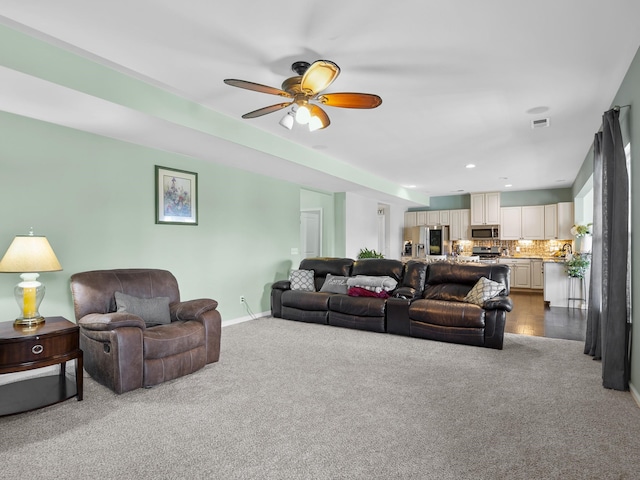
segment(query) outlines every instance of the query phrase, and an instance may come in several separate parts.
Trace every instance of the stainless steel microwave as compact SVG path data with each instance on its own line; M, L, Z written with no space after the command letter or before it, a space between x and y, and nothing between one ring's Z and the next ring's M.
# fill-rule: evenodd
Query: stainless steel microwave
M484 226L482 227L472 227L471 232L471 238L475 240L484 240L499 239L499 230L497 226Z

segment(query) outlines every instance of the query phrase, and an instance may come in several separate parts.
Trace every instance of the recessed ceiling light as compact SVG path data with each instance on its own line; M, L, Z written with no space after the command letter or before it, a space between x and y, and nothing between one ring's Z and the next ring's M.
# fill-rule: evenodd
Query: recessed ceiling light
M512 184L506 184L504 185L507 189L508 188L512 187Z
M470 169L474 168L477 166L474 164L467 164L465 167L465 168Z
M404 188L407 188L412 189L417 188L416 185L403 185Z

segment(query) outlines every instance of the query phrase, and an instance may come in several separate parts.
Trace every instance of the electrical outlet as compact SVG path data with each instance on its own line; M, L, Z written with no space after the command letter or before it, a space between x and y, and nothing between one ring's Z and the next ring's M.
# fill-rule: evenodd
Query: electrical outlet
M243 304L245 303L245 297L246 296L242 295L240 297L240 303Z

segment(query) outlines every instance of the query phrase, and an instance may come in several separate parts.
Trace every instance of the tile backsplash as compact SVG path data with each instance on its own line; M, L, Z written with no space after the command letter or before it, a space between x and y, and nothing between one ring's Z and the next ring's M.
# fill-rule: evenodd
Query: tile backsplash
M509 256L518 256L547 257L552 256L557 250L562 250L564 245L568 243L572 248L572 252L575 247L575 242L571 239L565 240L495 240L453 241L454 250L457 245L462 246L462 255L471 255L473 246L495 246L499 247L501 251L506 248L509 252Z

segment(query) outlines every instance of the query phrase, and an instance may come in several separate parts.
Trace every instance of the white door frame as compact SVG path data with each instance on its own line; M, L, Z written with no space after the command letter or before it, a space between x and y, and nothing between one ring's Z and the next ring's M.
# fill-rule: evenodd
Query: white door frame
M316 215L318 219L318 256L322 256L323 252L323 208L309 208L307 209L301 209L299 213L310 213ZM304 255L307 250L306 245L303 244L304 239L306 239L306 235L303 237L301 233L301 239L300 252ZM302 229L302 221L301 223L301 231Z

